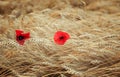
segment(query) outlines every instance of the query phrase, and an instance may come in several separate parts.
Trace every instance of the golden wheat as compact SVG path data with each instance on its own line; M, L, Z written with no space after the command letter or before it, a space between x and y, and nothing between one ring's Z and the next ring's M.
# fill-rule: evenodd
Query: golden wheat
M1 0L0 3L0 77L119 77L120 75L120 8L119 10L120 4L120 0L23 0ZM66 45L60 46L55 44L53 39L54 33L59 30L65 31L69 33L71 37L65 44ZM16 39L15 30L20 29L26 32L30 32L30 39L25 41L25 44L22 46L17 43Z

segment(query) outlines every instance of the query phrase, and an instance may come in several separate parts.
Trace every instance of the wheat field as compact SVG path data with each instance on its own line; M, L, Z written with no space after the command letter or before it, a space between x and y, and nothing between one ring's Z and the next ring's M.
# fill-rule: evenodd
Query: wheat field
M0 0L0 77L120 77L120 0L13 0ZM70 34L70 39L63 45L56 45L53 39L55 32L60 30L64 31ZM17 43L15 36L15 30L18 29L23 30L26 32L30 32L30 39L25 41L25 44L22 46Z

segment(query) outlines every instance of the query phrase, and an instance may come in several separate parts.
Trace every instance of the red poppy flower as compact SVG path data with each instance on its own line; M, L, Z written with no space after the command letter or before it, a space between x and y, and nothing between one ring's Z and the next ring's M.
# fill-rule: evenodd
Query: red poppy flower
M54 36L54 40L56 44L62 45L66 44L65 43L70 37L68 33L60 31L57 31Z
M23 31L21 30L16 30L16 39L19 44L22 45L24 44L25 40L30 38L30 33L23 33Z

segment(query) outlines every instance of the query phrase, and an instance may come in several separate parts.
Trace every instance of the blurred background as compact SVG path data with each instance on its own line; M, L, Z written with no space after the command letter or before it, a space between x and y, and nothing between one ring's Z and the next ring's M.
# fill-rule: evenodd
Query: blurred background
M59 10L66 7L70 6L74 8L81 8L87 10L96 11L100 11L104 13L110 14L115 13L119 13L120 11L120 0L0 0L0 15L4 15L15 14L18 16L22 14L26 14L30 13L34 11L38 11L39 9L39 11L47 8L52 9L57 9Z

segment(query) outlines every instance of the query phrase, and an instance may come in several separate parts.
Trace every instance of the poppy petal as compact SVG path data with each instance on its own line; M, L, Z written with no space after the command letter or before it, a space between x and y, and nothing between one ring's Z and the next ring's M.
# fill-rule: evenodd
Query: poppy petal
M24 33L26 34L22 34L25 38L26 39L30 38L30 33Z
M54 40L56 44L62 45L66 44L65 43L70 37L68 33L60 31L57 31L54 36Z
M64 34L66 37L66 39L69 39L70 37L68 33L64 33Z
M22 45L24 44L25 40L21 40L23 41L18 41L19 44Z
M16 35L19 35L24 32L21 30L16 30Z
M30 33L29 32L27 33L23 33L23 31L21 30L16 30L16 41L21 45L23 45L26 39L30 38Z
M57 39L56 41L55 39L56 44L63 45L65 44L66 40L61 40Z

